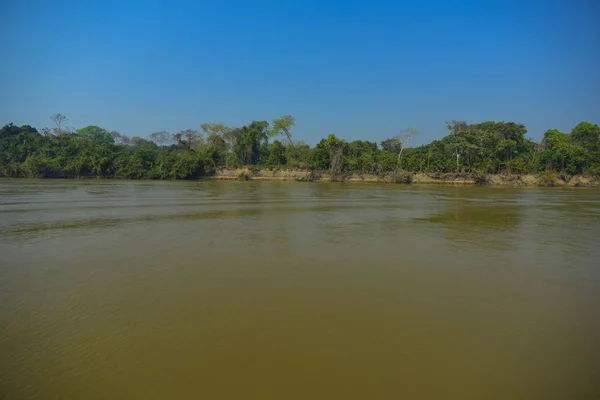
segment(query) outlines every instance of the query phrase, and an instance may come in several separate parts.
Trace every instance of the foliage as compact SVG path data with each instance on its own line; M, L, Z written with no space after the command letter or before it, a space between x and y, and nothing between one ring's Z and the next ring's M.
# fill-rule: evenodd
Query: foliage
M544 135L542 143L545 147L541 160L542 166L547 170L553 170L561 172L565 172L573 174L582 172L585 165L586 151L583 146L576 143L570 135L561 132L557 130L549 130Z
M286 156L286 149L280 141L276 140L269 146L269 155L265 161L265 165L271 167L279 167L285 165L287 161Z
M241 161L235 153L231 152L232 153L227 153L226 158L226 165L224 165L228 168L238 168L242 166L242 162Z
M537 182L539 186L545 186L549 187L556 186L556 182L557 182L559 178L558 174L554 171L546 171L539 173L537 176Z
M66 116L56 113L51 119L57 127L38 130L28 125L16 126L11 123L0 129L0 176L29 177L83 177L88 176L139 179L193 179L212 173L218 169L247 167L250 172L263 168L308 170L311 180L322 172L328 172L333 180L343 180L349 173L390 175L394 181L409 183L414 173L445 173L468 174L481 184L487 182L489 174L521 174L538 173L542 184L554 184L558 178L578 174L600 175L600 128L596 124L581 122L567 134L554 129L546 132L540 144L526 138L527 131L524 125L512 122L486 122L471 124L461 121L447 122L448 135L425 145L408 147L408 141L416 131L407 130L378 144L363 140L346 141L332 134L312 147L301 141L292 141L291 129L295 124L295 119L288 115L275 119L270 123L258 120L238 128L230 128L221 123L205 123L200 126L202 131L187 129L173 135L165 131L152 133L149 139L128 136L96 126L88 126L75 131L65 126Z
M261 169L260 167L253 165L248 167L248 171L250 172L252 176L255 176L259 174Z
M293 146L292 136L291 133L291 129L295 124L295 118L290 115L284 115L283 117L277 118L272 121L272 127L269 132L269 136L271 137L285 135L289 142L289 144Z
M108 145L114 143L114 139L112 135L108 131L97 126L88 126L76 131L76 135L81 138L87 141L95 143L99 145Z

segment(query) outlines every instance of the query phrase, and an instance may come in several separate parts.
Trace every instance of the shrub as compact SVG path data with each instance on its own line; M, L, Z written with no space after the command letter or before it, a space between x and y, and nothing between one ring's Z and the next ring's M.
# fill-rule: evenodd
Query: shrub
M563 172L562 171L559 175L559 178L565 182L568 182L571 178L572 176L570 174Z
M539 174L538 173L537 180L537 184L540 186L550 186L548 187L556 186L556 181L558 180L558 176L556 172L550 171L546 171Z
M488 175L477 175L479 176L475 176L474 179L475 183L481 185L486 185L490 183L490 179Z
M316 180L320 179L320 175L316 171L312 170L310 172L303 177L299 177L295 179L296 181L305 182L312 182Z
M226 166L229 168L239 168L242 164L242 163L235 153L228 153L226 157Z
M409 184L413 182L413 174L409 172L400 171L402 172L397 172L393 177L393 182L396 183L405 184Z
M247 181L251 180L251 176L248 174L243 172L238 175L237 180L243 181Z
M483 171L479 170L475 170L472 175L473 175L473 180L474 180L476 184L484 185L490 183L490 179L488 175Z

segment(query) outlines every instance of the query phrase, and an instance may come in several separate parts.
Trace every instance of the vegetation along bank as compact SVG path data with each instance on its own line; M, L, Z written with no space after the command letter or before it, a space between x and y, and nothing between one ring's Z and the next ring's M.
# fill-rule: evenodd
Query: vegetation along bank
M540 143L526 138L527 128L520 123L490 121L471 124L461 121L447 122L448 135L425 145L410 147L410 141L417 131L409 129L380 143L360 140L346 141L332 134L312 147L300 140L294 140L292 132L296 119L288 115L275 119L270 123L266 121L253 121L242 127L232 128L220 123L202 123L200 131L189 129L173 134L163 131L152 133L148 138L132 137L95 126L89 126L76 130L66 126L67 118L59 113L51 117L55 127L38 130L28 125L18 126L9 124L0 129L0 177L60 178L90 177L132 179L196 179L200 178L253 180L348 181L403 183L472 183L523 186L600 186L600 126L582 121L567 134L554 129L546 131Z

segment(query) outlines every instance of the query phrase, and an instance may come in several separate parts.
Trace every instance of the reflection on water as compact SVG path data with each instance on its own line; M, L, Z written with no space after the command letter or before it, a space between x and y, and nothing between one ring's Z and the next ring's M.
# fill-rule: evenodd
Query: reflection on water
M254 182L176 182L38 181L0 180L0 398L20 399L193 398L444 398L535 399L596 398L600 393L600 319L597 311L600 304L600 247L600 191L581 189L508 189L504 188Z
M493 198L488 197L472 196L466 198L458 196L456 191L452 197L445 197L446 203L438 212L416 220L437 224L443 229L450 245L459 245L466 244L497 249L509 249L513 247L518 239L518 233L524 212L529 212L528 207L513 200L503 200L501 193Z

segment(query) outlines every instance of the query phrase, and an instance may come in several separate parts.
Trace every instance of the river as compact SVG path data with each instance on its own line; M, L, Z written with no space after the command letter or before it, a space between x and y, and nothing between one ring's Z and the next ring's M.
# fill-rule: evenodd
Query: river
M0 180L0 399L370 399L600 399L600 191L592 189L510 188L279 182L238 182L204 181L182 182L39 180Z

